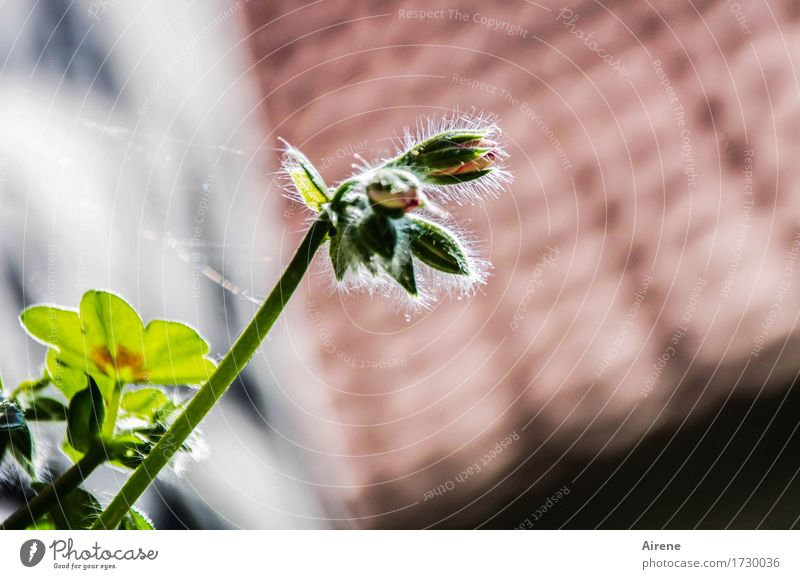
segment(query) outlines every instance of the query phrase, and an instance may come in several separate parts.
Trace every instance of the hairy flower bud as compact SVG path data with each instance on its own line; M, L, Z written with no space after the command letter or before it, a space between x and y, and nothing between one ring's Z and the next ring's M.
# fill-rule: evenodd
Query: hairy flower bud
M455 147L468 151L473 158L467 161L458 160L452 165L433 171L431 175L438 176L448 175L453 176L463 176L482 172L491 168L495 163L499 156L496 142L491 140L484 138L458 145Z
M417 173L424 182L435 185L454 185L477 179L491 172L502 155L502 151L498 143L489 137L493 129L481 129L449 130L435 135L410 148L399 157L390 162L388 166L400 166L407 167Z
M378 213L393 218L398 218L420 206L420 191L421 185L419 179L413 174L405 170L394 168L384 168L375 172L366 187L366 192L373 209Z
M425 291L431 288L455 288L460 295L469 294L475 286L485 282L487 263L466 240L460 228L439 223L442 219L449 220L447 212L437 207L439 202L469 203L498 193L512 178L503 165L506 154L501 145L500 130L491 117L459 115L439 121L429 120L427 128L419 125L416 135L406 128L401 147L392 158L383 160L370 167L363 158L357 173L329 189L308 160L298 152L286 152L292 164L288 167L294 186L308 206L330 220L328 251L335 279L348 288L361 286L385 290L387 281L392 280L410 296L426 304Z

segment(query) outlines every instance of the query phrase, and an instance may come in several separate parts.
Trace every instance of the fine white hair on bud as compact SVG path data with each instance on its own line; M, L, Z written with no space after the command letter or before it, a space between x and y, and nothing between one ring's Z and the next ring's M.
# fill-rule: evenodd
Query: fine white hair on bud
M284 169L296 196L319 217L329 224L327 254L335 287L344 292L360 291L396 298L393 302L395 309L427 308L437 300L437 294L470 295L487 280L490 267L473 236L467 234L449 213L438 207L437 202L472 203L490 197L496 197L511 180L511 174L502 166L506 156L495 117L488 115L472 116L456 113L441 119L425 119L418 122L416 132L406 129L400 149L394 157L363 166L353 166L357 173L334 187L328 187L319 172L301 152L286 142Z

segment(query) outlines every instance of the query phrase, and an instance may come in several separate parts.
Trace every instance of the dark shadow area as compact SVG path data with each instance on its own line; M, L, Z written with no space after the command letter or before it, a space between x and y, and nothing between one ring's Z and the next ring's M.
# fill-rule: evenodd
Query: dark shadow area
M667 428L646 438L631 455L601 456L580 475L586 464L573 464L572 476L563 477L565 482L581 476L569 486L569 492L536 518L535 514L562 485L526 493L486 526L501 529L523 527L537 529L629 529L691 528L712 529L794 529L800 518L800 434L800 387L797 379L789 387L753 402L752 397L731 399L716 418L719 407L710 409L697 421L685 425L673 439L675 428Z

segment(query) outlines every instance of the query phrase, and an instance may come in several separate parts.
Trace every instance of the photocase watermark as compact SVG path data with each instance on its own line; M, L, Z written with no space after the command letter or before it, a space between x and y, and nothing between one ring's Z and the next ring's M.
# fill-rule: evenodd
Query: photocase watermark
M775 294L773 301L761 322L759 331L754 340L750 355L753 358L758 357L761 353L766 345L768 338L783 307L783 301L791 286L795 268L800 257L800 231L796 232L786 258L782 274L782 279Z
M668 76L664 70L661 61L657 59L651 63L659 81L659 85L663 87L667 96L669 102L672 107L672 112L679 130L681 156L684 163L683 173L687 176L687 190L691 193L697 182L697 169L693 154L693 149L691 140L692 134L686 123L686 112Z
M22 544L20 550L20 562L26 567L34 567L40 563L44 557L46 550L44 543L40 540L36 539L29 539Z
M746 16L743 11L742 7L740 3L732 0L726 0L726 3L730 11L733 15L738 25L741 32L745 35L753 35Z
M217 14L214 19L202 26L194 37L181 47L180 52L169 60L151 88L147 96L137 110L137 116L142 117L147 113L179 66L197 47L199 43L222 24L240 11L245 0L241 0L225 8L225 10Z
M450 9L447 14L451 20L459 20L465 22L472 22L480 25L491 31L496 31L501 32L509 36L514 36L526 39L529 37L530 33L528 29L514 23L486 15L478 12L472 13L455 9Z
M450 77L451 81L461 86L487 93L498 98L501 102L518 110L533 123L541 132L553 149L563 170L567 171L572 168L572 164L559 138L546 122L541 118L530 104L520 99L506 89L475 78L467 77L454 72Z
M513 530L522 530L531 529L535 526L534 523L538 521L558 503L561 499L570 494L569 486L565 485L555 493L546 499L544 503L537 508L534 512L517 526Z
M452 82L465 87L487 93L493 96L503 97L506 94L511 95L508 91L496 85L490 84L484 81L470 77L466 77L458 73L453 73L450 78Z
M526 102L522 102L519 108L520 112L531 120L539 129L548 141L554 150L557 156L562 169L566 171L572 169L572 164L567 155L565 150L560 141L548 124L536 113L532 106Z
M688 333L689 326L696 310L701 295L708 283L705 279L699 278L696 283L689 298L677 328L670 338L668 344L654 365L653 370L649 376L644 380L644 385L640 392L641 397L646 398L653 390L660 380L669 362L677 355L679 346L682 341Z
M746 241L751 229L751 215L754 209L753 174L753 158L754 152L752 148L744 151L744 167L743 171L744 181L744 201L740 217L740 221L739 228L734 246L734 251L729 268L720 293L720 297L729 297L730 291L732 287L740 265Z
M46 276L46 290L47 300L51 302L55 300L56 294L57 252L57 245L53 242L48 242L47 247Z
M118 0L96 0L90 4L88 8L88 13L90 17L99 22L102 16L112 9L118 2Z
M516 431L512 431L509 435L499 441L487 452L478 460L467 467L452 478L432 489L425 492L423 496L423 501L427 501L436 497L440 497L454 490L457 486L461 485L474 476L478 474L502 453L515 442L519 440L520 436Z
M584 45L597 55L600 59L623 76L628 76L629 72L617 57L609 53L606 49L599 45L598 41L593 38L594 32L586 32L575 25L580 18L580 15L571 9L565 7L560 9L555 18L556 22L561 22L565 28L576 38L582 41Z
M601 378L605 373L613 364L619 355L619 349L624 345L638 315L642 304L654 279L652 276L647 275L642 280L638 289L634 294L634 299L626 315L626 317L616 334L613 343L604 356L594 373L596 377Z
M388 358L374 359L360 358L347 353L341 350L333 340L331 332L322 324L322 314L313 300L307 301L307 311L312 326L317 333L321 342L322 348L325 353L333 356L343 364L351 368L368 369L382 369L404 367L408 365L407 357L403 356Z
M48 551L52 557L52 568L69 571L109 570L118 568L117 562L154 561L158 556L160 551L140 547L111 549L105 548L97 541L87 546L76 546L72 538L65 540L61 539L53 540L47 548L41 540L35 539L26 540L20 547L20 562L26 567L33 567L43 562Z
M202 243L204 225L209 209L209 200L215 191L215 181L213 176L208 176L203 183L201 190L197 208L194 215L190 245L192 249L190 257L192 269L191 274L192 283L191 296L194 300L200 297L201 280L204 275L203 270L204 266L202 262L202 252L197 249Z
M446 19L446 9L443 8L439 9L398 9L398 17L402 19L422 20L441 19Z
M538 260L531 276L526 286L525 292L516 309L512 320L510 324L510 328L514 333L519 329L520 323L524 320L527 310L528 305L537 289L544 286L543 277L547 268L555 268L560 256L560 251L558 247L552 247L546 246L547 251L540 256Z
M86 286L86 274L89 268L89 259L90 251L88 239L90 224L98 223L100 211L99 205L88 197L83 197L77 202L80 209L77 218L77 222L73 227L76 238L76 262L73 286L76 291L82 291Z
M368 143L367 139L356 143L352 143L338 148L333 154L322 158L318 166L322 170L328 169L337 163L358 154L363 152L367 149Z
M478 12L469 12L456 9L448 9L440 8L438 9L398 9L398 17L402 19L423 20L453 20L463 22L470 22L484 27L493 32L500 32L512 36L527 39L530 34L529 30L521 25L497 18Z

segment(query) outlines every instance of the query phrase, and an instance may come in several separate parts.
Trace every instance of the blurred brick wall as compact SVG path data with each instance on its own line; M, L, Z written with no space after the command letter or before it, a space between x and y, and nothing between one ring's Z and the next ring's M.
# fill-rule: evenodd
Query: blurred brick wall
M797 370L798 254L798 141L798 3L648 2L422 2L356 3L332 0L301 7L285 1L247 3L253 61L261 84L264 119L272 139L279 135L302 147L331 180L347 175L354 151L371 158L389 150L391 138L418 117L474 108L497 113L507 137L516 184L499 200L453 210L487 244L495 271L484 291L468 301L446 300L407 321L380 299L326 293L316 278L292 306L288 326L291 348L286 400L303 439L296 449L312 467L336 524L362 526L480 525L526 490L560 488L570 467L628 449L650 433L691 420L733 395L745 397L784 386ZM412 10L435 10L423 19L409 17Z

